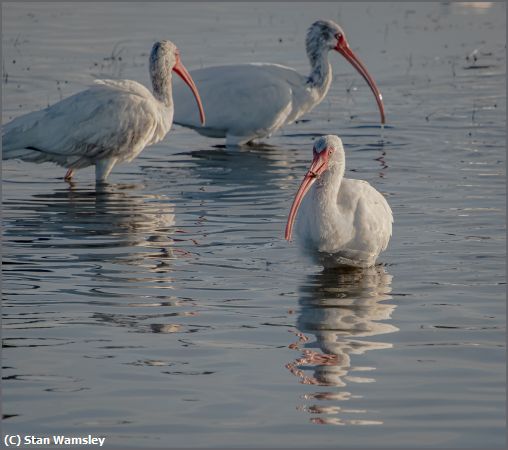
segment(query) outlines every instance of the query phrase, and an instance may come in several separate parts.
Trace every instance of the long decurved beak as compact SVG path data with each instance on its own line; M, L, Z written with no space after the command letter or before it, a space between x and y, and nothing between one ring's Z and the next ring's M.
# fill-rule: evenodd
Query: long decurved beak
M201 125L205 125L205 115L201 99L196 86L192 78L187 70L181 62L179 56L175 65L173 69L180 77L189 87L193 93L197 103L199 109Z
M345 38L341 35L338 40L337 46L335 48L336 52L337 51L348 60L353 67L359 72L368 84L376 99L377 104L380 112L381 118L381 123L384 124L385 122L385 117L384 106L382 96L374 80L369 73L364 65L354 53L350 48L348 43Z
M319 153L315 152L313 160L310 167L305 176L297 192L289 213L285 231L285 239L289 241L291 240L293 228L297 213L303 199L311 187L319 177L323 173L328 169L328 151L326 150Z

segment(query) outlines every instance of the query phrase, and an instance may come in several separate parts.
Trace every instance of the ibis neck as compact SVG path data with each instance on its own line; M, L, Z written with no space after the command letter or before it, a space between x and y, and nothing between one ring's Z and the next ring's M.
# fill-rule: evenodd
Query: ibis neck
M318 90L321 96L324 97L329 89L332 77L332 71L331 66L328 60L328 49L309 49L308 47L307 52L311 66L311 71L307 81L307 85Z
M320 201L319 203L325 208L334 208L337 204L337 199L345 171L344 163L336 162L316 181L316 193Z
M150 63L150 73L154 97L168 107L173 104L172 91L172 73L168 65L164 62L164 58L152 56Z

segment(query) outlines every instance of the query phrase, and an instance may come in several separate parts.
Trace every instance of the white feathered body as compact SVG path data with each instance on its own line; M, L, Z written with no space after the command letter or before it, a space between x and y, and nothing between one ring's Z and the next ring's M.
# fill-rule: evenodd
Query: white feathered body
M17 118L4 126L2 131L3 159L19 158L25 161L38 162L50 161L65 167L78 169L95 164L101 160L131 161L147 146L162 140L171 127L172 121L173 109L156 100L149 90L137 82L128 80L96 80L96 85L63 100L43 110L30 113Z
M314 184L302 202L295 230L300 237L299 242L326 267L336 267L340 265L364 267L372 266L380 253L386 249L391 236L393 219L392 212L385 198L367 182L360 180L342 178L338 183L334 183L333 174L327 173Z
M206 126L202 127L191 96L180 80L175 80L173 93L175 106L175 123L193 128L202 135L213 137L227 137L227 143L236 144L244 143L254 139L269 136L283 126L293 122L317 105L325 96L330 83L327 79L326 86L314 87L307 83L307 78L290 68L276 64L253 63L247 64L219 66L195 70L191 72L202 98L207 118Z

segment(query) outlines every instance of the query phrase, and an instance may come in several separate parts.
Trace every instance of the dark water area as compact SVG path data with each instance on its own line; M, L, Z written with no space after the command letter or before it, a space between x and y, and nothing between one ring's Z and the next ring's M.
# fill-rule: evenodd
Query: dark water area
M105 436L107 447L279 447L312 448L368 447L503 448L505 444L505 282L506 12L504 3L440 3L345 3L285 4L247 3L3 4L3 122L53 103L86 87L96 78L129 78L148 85L147 57L154 39L171 39L179 46L183 61L189 70L212 65L255 61L280 63L308 72L303 42L307 27L317 18L331 18L343 26L351 45L373 75L384 96L388 125L381 130L374 100L363 80L338 54L330 55L335 77L326 99L315 110L257 146L233 149L176 125L162 142L144 151L133 163L116 166L106 187L95 190L92 167L78 172L72 187L62 181L65 169L6 160L3 164L3 433L44 436L56 434ZM387 197L395 217L392 239L378 266L360 271L324 271L282 238L289 206L310 160L313 138L329 133L341 135L346 149L346 176L366 180Z

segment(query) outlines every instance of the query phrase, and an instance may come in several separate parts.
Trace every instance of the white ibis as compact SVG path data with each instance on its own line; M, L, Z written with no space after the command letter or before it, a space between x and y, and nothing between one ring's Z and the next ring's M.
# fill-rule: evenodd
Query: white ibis
M192 108L191 98L180 83L175 83L174 94L176 109L174 123L195 129L198 133L210 137L220 138L225 137L227 145L239 145L250 142L254 139L266 137L285 125L293 122L319 104L327 94L332 80L332 69L327 57L330 50L335 50L342 54L365 79L375 96L381 115L381 122L385 123L384 108L381 94L366 68L350 48L342 28L330 20L319 20L312 24L307 33L306 49L312 70L308 76L303 76L291 68L276 64L255 63L249 64L218 66L195 70L191 73L201 93L206 110L207 121L206 126L201 125L197 115Z
M149 69L154 94L138 82L129 80L95 80L96 85L63 100L43 110L33 112L16 118L3 128L3 160L16 158L26 161L39 163L50 161L69 169L64 179L71 179L74 170L95 164L96 182L103 183L117 162L133 160L146 146L160 142L169 131L173 122L172 70L176 72L191 89L198 104L200 121L204 124L204 112L198 92L191 77L181 62L178 49L172 42L163 40L154 44L149 59Z
M345 166L345 155L341 140L336 135L328 135L320 138L315 142L313 150L313 161L300 186L290 211L285 232L285 240L291 240L293 228L299 207L301 212L296 227L303 246L316 256L325 267L338 267L342 266L365 267L373 266L379 254L387 247L392 231L392 212L385 198L366 181L344 178Z

